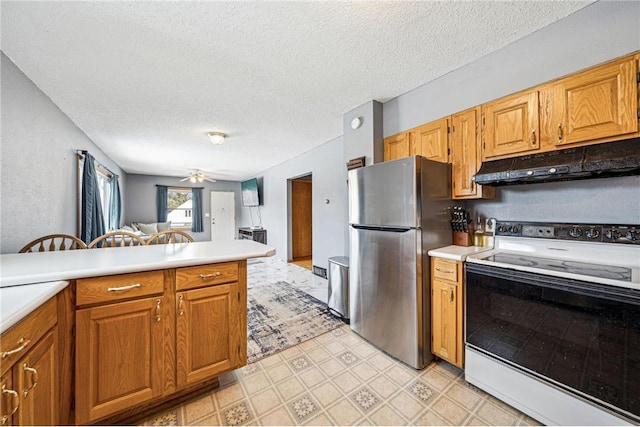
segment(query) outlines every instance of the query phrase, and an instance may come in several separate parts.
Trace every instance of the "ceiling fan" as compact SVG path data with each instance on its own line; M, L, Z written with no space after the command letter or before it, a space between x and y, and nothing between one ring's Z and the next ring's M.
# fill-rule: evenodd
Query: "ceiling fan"
M189 181L193 183L200 183L204 181L212 182L216 182L216 180L208 177L205 175L199 170L195 170L186 177L185 178L180 180L180 182Z

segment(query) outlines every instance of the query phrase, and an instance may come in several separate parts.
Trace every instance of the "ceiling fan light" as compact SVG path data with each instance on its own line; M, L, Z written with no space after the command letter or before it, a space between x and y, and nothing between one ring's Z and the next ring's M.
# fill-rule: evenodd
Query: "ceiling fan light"
M208 135L209 139L213 144L218 145L223 144L227 136L227 135L221 132L209 132Z
M196 181L196 177L194 176L192 176L189 178L190 182L195 183Z
M203 182L203 178L202 176L198 176L197 179L197 180L199 183Z

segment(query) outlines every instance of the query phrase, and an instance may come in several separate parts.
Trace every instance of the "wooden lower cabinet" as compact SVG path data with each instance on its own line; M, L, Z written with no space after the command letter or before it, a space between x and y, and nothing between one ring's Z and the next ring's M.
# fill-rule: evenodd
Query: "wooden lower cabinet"
M91 289L92 306L78 307L76 313L76 378L75 382L76 424L85 424L126 419L143 410L168 402L202 386L214 384L218 375L246 364L246 261L239 261L163 270L162 294L139 296L130 292L131 283L152 283L151 278L158 276L158 271L113 276L117 281L111 287L108 277L78 280L76 292L80 296L85 292L81 286ZM114 301L114 295L118 295L121 300ZM140 287L136 286L133 290L140 293ZM106 302L97 306L102 297ZM108 289L120 288L115 292Z
M77 349L76 366L76 424L86 424L161 395L163 390L164 340L162 312L163 308L162 297L154 297L78 310L76 316L77 327L76 344Z
M0 420L2 425L58 425L59 398L58 349L58 330L56 324L56 296L2 335L2 371L1 378Z
M432 258L432 305L431 309L432 325L432 353L441 358L461 368L463 367L463 303L462 262Z
M181 387L193 384L232 369L237 366L241 350L240 342L244 335L238 328L238 322L234 322L240 315L240 295L237 282L229 284L207 287L178 293L177 298L178 305L177 320L177 343L176 347L177 361L177 386Z

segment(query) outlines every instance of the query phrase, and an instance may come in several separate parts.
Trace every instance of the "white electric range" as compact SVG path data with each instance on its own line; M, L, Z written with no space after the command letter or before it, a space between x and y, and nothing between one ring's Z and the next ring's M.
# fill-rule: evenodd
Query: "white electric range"
M546 424L575 425L639 424L640 420L640 226L623 225L525 223L497 222L494 249L467 257L465 265L466 305L465 340L466 380Z

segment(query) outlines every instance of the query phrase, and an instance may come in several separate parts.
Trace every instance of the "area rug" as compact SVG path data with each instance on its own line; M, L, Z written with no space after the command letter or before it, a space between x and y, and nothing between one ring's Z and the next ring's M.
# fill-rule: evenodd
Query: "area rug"
M327 305L306 293L285 282L280 282L252 287L248 291L248 304L247 319L248 331L247 362L251 363L344 325L342 321L328 312Z

